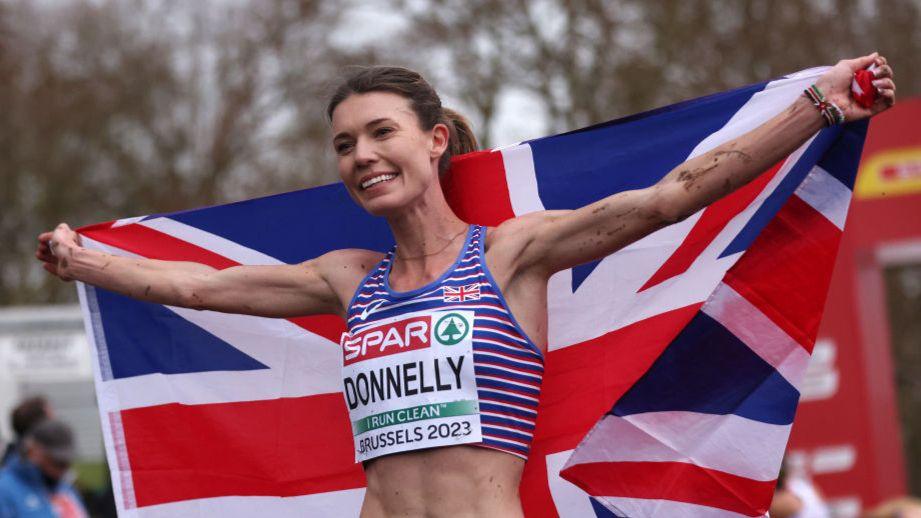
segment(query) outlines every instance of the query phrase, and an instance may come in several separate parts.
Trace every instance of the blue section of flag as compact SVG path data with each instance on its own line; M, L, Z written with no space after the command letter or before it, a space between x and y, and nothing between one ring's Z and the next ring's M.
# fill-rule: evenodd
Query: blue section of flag
M595 498L589 498L596 518L623 518L627 515L620 515L616 514L609 510L602 504L598 502Z
M838 138L826 154L819 162L818 165L849 188L853 189L858 169L869 121L865 120L846 125Z
M840 127L831 127L821 131L803 153L780 183L755 212L742 229L719 256L722 257L745 251L754 241L763 229L777 213L795 191L828 149L838 138L841 132Z
M96 299L102 319L102 326L108 346L108 358L114 379L157 373L174 374L215 371L236 371L264 369L268 367L190 322L163 306L139 301L95 287Z
M733 414L766 423L783 425L792 423L799 396L799 392L772 367L724 327L706 314L699 312L642 377L615 405L611 413L617 416L663 411L684 411L724 415Z
M330 185L213 207L164 215L178 221L223 237L239 244L259 251L289 264L311 259L333 250L355 248L384 251L392 246L393 240L385 219L369 215L349 197L344 185L339 183Z
M599 265L601 261L594 261L573 267L571 270L572 280L571 286L574 293L578 288L595 269Z
M675 167L684 162L695 147L708 136L723 127L731 118L754 94L763 89L766 82L636 115L566 134L530 141L536 173L539 194L546 210L573 209L585 206L612 193L648 187L654 184ZM572 269L572 288L574 292L599 263L593 262Z

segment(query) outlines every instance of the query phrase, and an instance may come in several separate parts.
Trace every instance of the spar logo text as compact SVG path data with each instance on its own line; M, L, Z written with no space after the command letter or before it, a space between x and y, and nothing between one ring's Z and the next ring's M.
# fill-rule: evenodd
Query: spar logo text
M343 332L341 343L344 353L344 364L348 365L361 361L413 350L423 349L430 346L431 316L425 315L408 318L358 333L353 336Z

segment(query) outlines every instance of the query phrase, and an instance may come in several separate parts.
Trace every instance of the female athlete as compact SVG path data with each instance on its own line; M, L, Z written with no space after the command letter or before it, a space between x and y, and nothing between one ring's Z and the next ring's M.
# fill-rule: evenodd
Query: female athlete
M801 145L826 124L860 120L885 110L895 102L895 87L887 60L875 54L840 62L821 76L816 85L825 101L804 94L780 114L750 132L680 165L652 187L619 193L576 210L538 212L511 219L494 228L472 226L460 220L446 203L439 179L453 155L475 149L468 125L442 106L437 94L417 73L401 68L373 67L360 70L341 85L327 106L339 174L352 199L370 213L387 219L397 246L387 254L359 249L338 250L299 264L278 266L240 266L219 270L199 264L119 257L81 247L79 236L65 224L40 235L37 255L47 271L65 280L75 279L142 300L168 305L271 317L332 313L345 317L343 382L351 419L368 430L356 430L356 459L363 461L368 483L361 516L522 516L518 486L529 447L547 341L547 282L555 272L604 257L659 229L688 216L748 182ZM868 109L856 103L849 94L852 76L873 64L877 99ZM449 417L439 417L447 436L433 436L420 426L433 404L452 409ZM385 421L398 413L415 416L402 424ZM292 233L292 238L310 237L307 229ZM390 423L395 434L378 433ZM477 296L457 297L458 292L473 293Z

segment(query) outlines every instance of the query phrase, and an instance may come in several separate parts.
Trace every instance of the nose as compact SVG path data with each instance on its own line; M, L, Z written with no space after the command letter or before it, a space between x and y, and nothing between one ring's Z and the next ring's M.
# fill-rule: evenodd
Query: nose
M355 144L354 157L357 166L364 167L371 165L377 161L377 153L373 141L369 141L369 139L359 138Z

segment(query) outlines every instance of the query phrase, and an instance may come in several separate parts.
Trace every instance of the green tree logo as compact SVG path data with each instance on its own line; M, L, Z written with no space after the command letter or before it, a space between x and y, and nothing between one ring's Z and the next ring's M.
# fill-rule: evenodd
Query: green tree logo
M444 345L454 345L460 342L467 336L470 326L466 319L461 315L457 313L449 313L438 320L435 326L435 337L437 341Z

